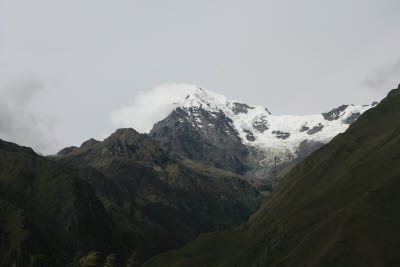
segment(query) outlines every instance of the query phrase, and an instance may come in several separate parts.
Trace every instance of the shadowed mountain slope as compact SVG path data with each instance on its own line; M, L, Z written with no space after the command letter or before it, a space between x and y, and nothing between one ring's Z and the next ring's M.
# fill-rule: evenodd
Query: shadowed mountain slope
M54 158L65 170L86 181L95 189L97 194L116 227L123 232L125 240L131 249L137 251L142 260L157 253L182 246L196 237L199 233L231 228L238 225L256 211L265 197L261 191L269 188L261 181L246 179L236 174L197 163L178 156L172 156L162 149L146 135L140 134L132 129L120 129L102 142L90 140L82 144L80 148L64 150Z
M400 149L400 87L391 91L379 105L360 116L349 128L346 132L335 137L330 143L316 151L290 171L284 178L270 198L266 200L258 212L246 223L234 230L203 234L182 249L168 252L152 258L144 266L148 267L161 266L283 266L400 266L400 255L398 251L400 243Z
M208 90L189 85L185 85L171 88L175 95L165 99L164 107L171 111L168 116L155 123L148 135L168 151L174 152L187 158L249 177L264 178L273 181L278 175L281 170L289 166L293 166L302 160L312 152L329 142L334 136L345 131L363 112L376 105L343 105L326 113L302 116L284 115L273 115L266 108L259 106L253 106L229 100L224 96Z
M94 191L89 184L74 177L61 170L55 163L36 154L33 150L0 140L0 266L31 266L33 258L43 258L42 263L47 262L57 266L64 266L72 258L76 251L86 251L93 249L104 251L105 253L121 249L122 244L111 220L102 204L97 198Z
M104 141L88 140L79 147L72 147L61 151L57 156L45 157L39 156L31 149L0 140L0 266L14 266L18 267L33 266L43 267L50 266L66 266L78 255L85 255L90 251L98 251L102 257L111 253L117 253L121 264L133 251L137 251L137 260L142 261L155 254L171 249L180 247L197 237L200 233L230 228L237 226L257 210L265 197L262 191L265 186L262 182L250 180L229 172L199 164L183 158L170 156L149 138L131 129L120 129Z

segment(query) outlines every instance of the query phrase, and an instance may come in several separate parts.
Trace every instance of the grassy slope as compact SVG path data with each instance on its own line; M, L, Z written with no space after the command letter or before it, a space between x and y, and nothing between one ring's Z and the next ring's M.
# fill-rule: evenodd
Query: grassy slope
M301 266L400 266L400 254L396 251L400 246L400 166L400 88L390 92L388 97L377 106L364 114L349 128L347 132L336 137L327 145L313 153L304 161L292 169L285 177L276 190L249 222L232 231L204 234L182 249L164 253L149 260L144 266L148 267L161 266Z

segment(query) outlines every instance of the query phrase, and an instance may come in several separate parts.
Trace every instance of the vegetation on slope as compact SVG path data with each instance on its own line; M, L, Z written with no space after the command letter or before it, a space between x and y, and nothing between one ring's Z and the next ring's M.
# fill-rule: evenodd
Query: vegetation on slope
M344 134L338 135L327 145L313 153L305 160L290 171L283 179L277 189L250 220L235 230L203 234L182 249L172 251L156 256L143 265L147 267L164 266L283 266L400 266L400 256L397 250L400 246L400 165L400 86L392 91L380 104L359 117Z
M65 169L72 174L86 181L96 190L96 194L103 204L113 223L122 233L129 252L137 251L139 259L145 259L160 252L175 248L181 247L203 232L214 231L233 227L248 219L250 215L257 210L265 197L261 192L264 188L261 181L247 179L232 173L204 165L176 156L172 156L163 150L147 136L139 133L132 129L120 129L102 142L91 140L87 141L79 148L64 150L53 158Z
M65 266L70 263L74 266L81 266L85 261L85 255L91 255L89 259L98 259L96 267L107 261L107 255L118 254L118 262L112 266L124 266L132 251L136 251L134 267L150 256L169 249L181 247L201 233L233 227L246 220L252 212L256 211L265 196L260 192L264 185L259 181L253 181L229 172L205 166L183 158L172 157L161 149L153 141L131 129L121 129L103 142L89 140L79 148L74 147L62 150L59 155L47 158L37 155L33 150L0 140L0 266L9 266L24 267ZM99 251L92 255L89 251Z
M118 247L121 243L113 227L112 222L101 203L97 198L94 191L87 183L67 174L54 163L36 154L33 150L0 140L0 266L29 266L31 262L51 263L57 266L62 266L69 261L76 251L86 251L94 248L105 252L109 252Z

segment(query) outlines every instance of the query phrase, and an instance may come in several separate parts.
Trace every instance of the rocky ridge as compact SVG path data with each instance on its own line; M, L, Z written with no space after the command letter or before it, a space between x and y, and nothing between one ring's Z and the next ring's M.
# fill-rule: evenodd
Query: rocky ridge
M194 160L200 161L213 166L245 175L260 178L271 178L276 176L280 170L297 162L313 151L330 141L336 135L343 132L364 112L376 104L368 105L343 105L326 113L304 116L282 115L273 115L266 108L259 106L251 106L244 103L229 100L223 96L208 90L189 85L181 89L181 101L175 101L170 105L171 113L166 118L162 118L150 131L149 135L168 151L177 153Z
M112 219L114 225L122 232L128 247L137 252L141 259L145 259L150 256L166 250L180 247L196 237L200 233L230 228L246 220L259 206L270 188L267 184L245 178L239 175L219 169L209 167L177 155L172 155L167 152L145 134L141 134L130 128L118 130L103 141L89 140L85 142L78 148L63 150L52 158L57 163L66 171L87 182L94 188L107 213Z

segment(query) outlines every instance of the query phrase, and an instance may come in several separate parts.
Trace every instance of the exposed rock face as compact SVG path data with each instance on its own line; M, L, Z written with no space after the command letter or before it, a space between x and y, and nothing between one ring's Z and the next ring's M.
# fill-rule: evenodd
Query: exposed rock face
M365 106L343 105L326 113L306 116L271 115L269 111L263 107L230 101L225 97L204 89L193 87L186 90L182 97L182 101L175 102L170 115L156 123L149 133L150 137L167 150L206 164L245 175L261 178L271 178L283 168L300 160L315 148L329 141L337 134L343 132L365 111L371 107L370 105ZM305 148L304 143L317 144Z
M155 254L183 246L201 233L230 228L243 222L256 210L271 189L271 185L263 181L249 179L233 173L195 162L179 156L172 156L144 134L140 134L132 129L120 129L102 142L92 139L85 142L78 148L72 147L64 149L54 156L43 157L36 154L32 149L0 140L0 266L68 266L76 255L85 255L89 251L99 251L103 256L115 252L122 263L134 250L138 253L138 260L144 260Z
M249 109L254 109L254 107L250 107L249 105L243 103L239 103L235 102L234 104L233 102L233 106L232 111L237 115L241 113L245 113L247 114Z
M323 116L325 120L331 121L336 120L340 118L340 113L346 110L349 105L342 105L337 108L333 109L330 111L326 113L322 113Z
M121 231L127 242L126 247L136 251L144 258L166 250L182 246L201 233L229 228L242 222L257 209L264 198L264 189L270 190L271 186L267 183L251 180L230 172L194 162L177 155L171 155L157 144L145 134L140 134L132 129L120 129L102 142L85 142L83 146L68 153L59 154L54 158L64 169L89 183L96 191L97 196L102 202L113 222ZM189 123L174 120L172 132L176 134L179 141L179 153L195 157L202 155L194 152L210 151L202 147L220 143L208 138L207 143L199 142L203 136ZM209 127L210 132L209 137L217 137L228 142L227 148L235 149L240 143L232 132L232 140L227 137L229 130L229 119L222 114L215 114L217 121L211 119L207 123L213 122L215 127ZM208 154L206 158L229 156L240 151L220 151L215 146L213 154ZM165 138L171 138L169 127L161 126L160 137L165 130ZM202 111L191 109L192 114ZM225 158L221 163L233 161ZM183 111L177 109L176 114ZM167 143L172 146L173 142Z
M321 131L324 127L320 122L318 125L313 127L313 128L308 130L307 133L307 134L312 135L316 133ZM358 114L357 118L359 116L359 112Z
M211 233L200 237L186 247L160 255L150 260L144 267L158 267L249 266L255 267L266 266L283 267L302 266L325 267L348 266L356 267L373 266L400 266L400 255L397 250L400 238L400 217L398 212L400 208L400 134L400 88L391 92L379 105L363 114L348 129L345 133L339 135L326 145L313 153L289 172L275 192L263 204L259 211L245 224L232 231Z
M253 123L253 128L262 133L269 129L269 126L268 121L266 116L263 116L261 117Z
M149 135L168 151L177 153L193 160L200 161L213 166L238 173L245 173L248 168L245 163L247 157L249 152L241 140L232 126L232 121L222 112L217 112L211 113L202 108L193 107L188 109L184 108L178 108L171 113L167 118L154 125Z
M255 138L252 132L248 130L244 130L244 131L246 134L246 139L251 142L254 142L255 140Z
M156 144L151 140L145 136L140 134L133 129L129 128L130 129L119 129L109 137L102 142L92 143L91 148L93 149L102 147L97 151L100 152L102 157L110 158L115 157L127 158L131 160L157 164L162 164L168 160L167 154ZM94 153L95 151L90 150L89 153Z
M287 132L279 131L272 131L272 134L275 134L278 139L282 139L284 140L290 137L291 134Z
M345 119L344 123L349 124L353 123L361 114L358 112L352 114L347 118Z
M310 128L305 125L301 127L303 128L300 129L300 132L307 132Z
M94 145L95 144L100 142L92 138L88 140L81 144L81 148Z
M79 148L75 146L71 146L69 147L64 148L57 153L58 155L62 156L68 154L77 149Z

